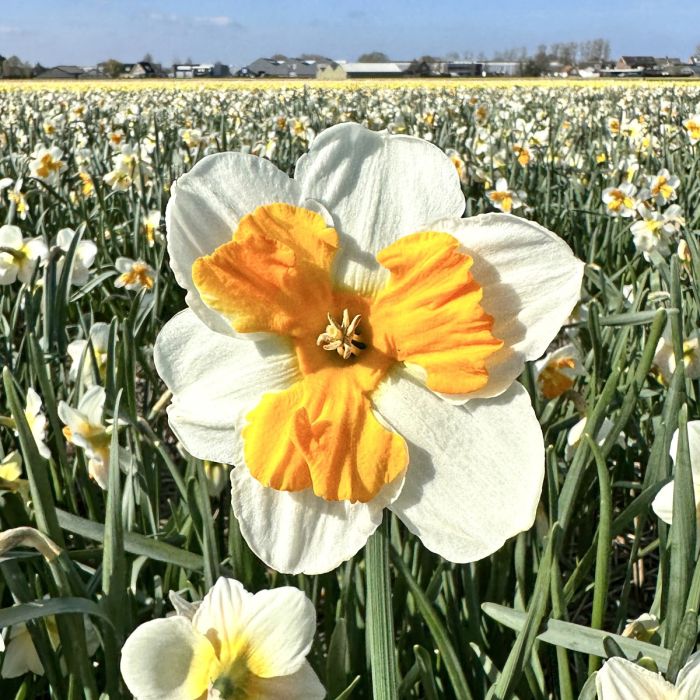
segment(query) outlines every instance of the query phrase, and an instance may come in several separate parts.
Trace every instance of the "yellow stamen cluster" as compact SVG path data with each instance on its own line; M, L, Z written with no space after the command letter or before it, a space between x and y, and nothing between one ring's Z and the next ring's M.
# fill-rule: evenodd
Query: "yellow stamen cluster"
M348 309L344 309L341 323L338 323L329 313L328 318L329 324L326 328L325 332L319 335L317 339L317 345L328 351L336 351L342 358L346 360L356 355L367 346L360 340L359 324L362 316L356 315L350 320Z

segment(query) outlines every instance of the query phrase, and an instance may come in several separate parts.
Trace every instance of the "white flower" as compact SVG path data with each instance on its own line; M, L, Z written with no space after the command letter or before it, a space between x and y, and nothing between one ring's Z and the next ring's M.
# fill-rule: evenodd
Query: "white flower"
M651 196L658 205L664 205L676 199L676 190L680 184L680 179L676 176L672 176L667 169L662 169L655 177L650 179L649 190Z
M283 587L251 594L233 579L220 578L197 607L177 605L177 615L144 623L131 634L122 649L121 672L127 687L137 699L158 698L173 700L253 698L260 700L322 700L326 692L306 659L315 633L315 610L310 600L297 588Z
M488 191L486 195L495 208L503 212L508 213L521 207L525 198L524 192L510 190L506 178L499 178L496 182L495 190Z
M279 571L316 573L330 570L360 550L389 507L428 548L455 562L473 561L494 552L509 538L533 524L542 486L544 453L542 435L526 391L515 381L527 360L541 357L578 300L583 267L563 241L534 223L500 213L461 220L465 202L455 164L437 148L420 139L373 132L349 122L324 131L297 164L293 180L265 159L234 152L208 156L176 182L166 213L171 266L191 308L169 321L158 337L154 357L158 371L174 394L169 423L187 451L201 459L235 465L231 475L233 508L245 539L260 558Z
M33 436L40 455L46 459L51 458L51 451L45 443L47 420L42 410L42 400L32 387L27 390L26 401L26 406L24 414Z
M19 227L12 225L2 225L0 229L0 286L12 284L18 279L23 283L29 283L32 279L36 268L45 258L47 254L47 247L41 238L23 238Z
M124 257L119 257L115 262L116 269L121 273L117 278L115 282L115 287L119 288L123 287L132 291L139 291L143 289L151 290L154 285L155 272L151 266L140 260L136 261L132 259Z
M62 431L67 441L85 450L88 461L88 473L102 489L107 489L110 453L111 433L115 426L108 427L103 424L103 412L105 400L105 390L99 386L92 386L81 398L77 409L73 408L64 401L59 402L58 409L58 415L66 426ZM120 466L124 469L128 468L129 460L128 455L120 450L119 456Z
M660 673L654 673L631 661L617 657L608 659L596 676L596 687L598 700L697 700L700 696L700 653L694 653L689 659L678 675L675 685L666 681Z
M94 359L97 364L93 370L93 355L90 351L88 341L83 339L75 340L68 345L67 351L72 361L68 376L73 380L76 379L81 362L83 362L83 368L81 378L84 385L89 386L94 385L94 369L96 369L100 377L104 378L108 356L109 324L97 321L89 330L89 336L94 354Z
M569 431L567 435L567 444L565 450L565 458L568 460L572 458L584 434L587 419L584 417L575 424ZM607 418L604 418L596 436L596 442L598 446L602 446L605 442L608 436L614 427L614 423ZM617 442L620 446L624 447L624 441L622 435L619 435Z
M29 163L29 167L31 176L39 179L49 184L56 184L59 180L60 174L67 169L67 165L62 159L63 153L59 148L55 147L47 148L40 145L34 152Z
M659 373L661 381L668 385L676 368L676 360L674 351L670 324L668 324L661 339L660 339L655 352L653 363ZM696 329L684 338L682 348L684 365L686 378L691 379L700 378L700 335Z
M700 421L689 421L687 425L690 457L694 495L696 506L696 516L700 525L700 480ZM658 517L667 524L672 524L673 510L674 481L670 481L658 492L652 503L652 508ZM670 449L671 458L675 461L678 447L679 431L676 430L672 438Z
M642 251L645 259L649 260L651 253L655 251L667 258L671 252L670 246L671 240L669 235L665 229L665 221L663 216L657 212L649 210L645 207L640 207L640 211L642 215L642 220L636 222L631 226L631 230L635 246L638 251Z
M90 268L93 264L97 253L97 245L92 241L83 239L78 242L74 253L71 274L71 284L75 286L82 286L88 281L90 274ZM67 228L62 228L57 234L56 243L59 248L66 252L69 250L73 239L77 234L73 229ZM57 275L60 276L63 267L64 257L59 260L57 267Z
M602 194L602 200L606 205L607 212L610 216L617 217L634 217L637 202L635 196L637 188L629 182L624 182L617 187L611 187L604 190Z

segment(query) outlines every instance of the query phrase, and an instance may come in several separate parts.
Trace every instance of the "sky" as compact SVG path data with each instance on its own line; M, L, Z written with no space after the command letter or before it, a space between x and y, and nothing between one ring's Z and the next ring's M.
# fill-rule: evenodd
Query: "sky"
M92 65L112 57L125 63L141 60L147 52L164 64L188 60L244 66L259 57L280 53L290 56L311 53L352 61L366 51L382 51L395 60L405 60L424 55L442 56L450 52L492 55L495 51L524 46L533 54L539 44L608 38L613 58L623 55L674 56L686 60L700 42L700 3L689 0L581 0L573 4L558 0L373 0L235 0L77 0L0 0L0 56L16 55L30 63Z

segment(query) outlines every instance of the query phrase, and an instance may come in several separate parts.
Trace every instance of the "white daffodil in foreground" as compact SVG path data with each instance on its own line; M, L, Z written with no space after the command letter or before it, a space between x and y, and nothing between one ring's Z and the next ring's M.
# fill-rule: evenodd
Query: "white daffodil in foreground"
M687 425L691 467L698 524L700 527L700 421L689 421ZM652 508L658 517L668 524L672 524L674 489L674 482L670 481L658 492L652 503ZM679 433L677 429L672 438L670 449L670 454L675 462L678 444Z
M596 676L596 687L598 700L695 700L700 697L700 653L694 653L678 674L675 685L666 681L660 673L656 673L625 659L615 657L606 661Z
M541 356L578 300L583 266L563 241L537 224L499 213L461 220L465 202L454 164L442 151L421 139L370 132L357 124L342 124L322 132L297 164L294 180L266 160L236 152L208 156L177 181L166 214L170 260L177 280L187 291L188 310L174 317L159 334L155 350L156 367L175 396L168 412L171 426L187 450L202 459L236 465L231 475L233 508L245 539L260 558L278 571L316 573L330 570L356 553L381 521L384 507L390 507L428 548L455 562L468 562L486 556L533 523L543 480L543 438L526 391L515 381L526 361Z
M286 587L251 594L233 579L220 578L198 606L177 605L178 614L169 618L152 620L138 627L127 640L122 650L121 670L125 683L137 700L155 699L184 700L251 698L262 700L318 700L325 698L325 691L306 658L312 643L316 625L314 606L298 588Z
M88 472L90 477L95 480L102 489L107 489L108 481L111 435L114 426L104 426L103 421L103 412L106 395L104 389L99 386L93 386L81 398L77 409L73 408L64 401L59 402L58 409L58 415L66 426L63 430L64 437L69 442L85 450L85 454L88 459ZM128 455L120 453L120 463L124 467L128 466Z
M665 331L656 348L653 362L658 374L659 379L665 384L669 384L676 368L676 361L670 323L666 327ZM695 379L700 378L700 336L697 331L693 331L683 339L682 352L685 375L687 379Z

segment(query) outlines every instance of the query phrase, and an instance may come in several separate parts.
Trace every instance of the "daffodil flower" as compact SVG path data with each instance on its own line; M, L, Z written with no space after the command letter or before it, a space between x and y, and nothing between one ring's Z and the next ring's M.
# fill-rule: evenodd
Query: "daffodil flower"
M325 697L325 691L306 658L311 646L315 630L315 610L310 600L300 591L289 586L250 594L237 580L220 578L198 606L177 605L177 615L163 619L152 620L138 627L127 640L122 650L121 671L127 687L137 699L160 698L171 700L254 698L261 700L320 700Z
M79 367L82 361L83 365L81 377L84 386L90 386L94 384L93 353L97 371L100 377L104 379L107 364L109 345L109 324L102 322L96 322L91 327L88 334L92 345L92 353L89 348L88 341L84 339L79 339L71 342L67 347L67 351L72 361L68 376L73 380L77 379Z
M43 412L41 399L34 389L30 387L27 391L26 398L26 405L24 413L25 417L30 429L40 455L46 459L51 458L51 451L45 443L47 420Z
M700 696L700 653L694 653L688 660L685 666L680 670L675 685L666 681L660 673L656 673L625 659L614 657L606 662L596 676L596 687L598 700L694 700Z
M36 268L45 258L47 253L47 247L41 238L23 238L21 230L15 225L2 225L0 229L0 286L11 284L18 280L23 283L30 283Z
M543 396L549 400L560 396L573 387L576 377L584 374L583 368L578 350L570 343L550 353L535 363L537 387Z
M82 286L88 281L90 273L90 269L94 262L97 252L97 245L92 241L84 239L78 242L76 246L73 258L71 274L71 284L75 286ZM64 228L58 231L56 239L56 245L66 253L69 249L74 238L77 234L75 230L68 228ZM57 274L60 275L63 267L63 257L58 261Z
M107 489L109 468L111 435L114 426L106 426L103 422L103 412L106 395L104 389L99 386L93 386L82 397L76 410L64 401L59 402L58 409L58 416L66 426L62 431L67 441L85 450L88 461L88 472L90 477L95 480L102 489ZM120 466L126 470L129 465L129 459L127 454L120 450L119 457Z
M25 482L20 479L22 471L22 459L20 454L16 451L12 451L5 456L0 462L0 490L17 491Z
M135 291L139 291L142 289L150 290L154 287L155 272L152 267L143 261L139 260L134 260L124 257L118 257L115 262L116 269L121 273L117 278L115 282L115 287L119 288L123 287L128 290Z
M690 457L696 514L698 524L700 528L700 420L689 421L687 425ZM667 524L672 524L673 515L674 481L670 481L658 492L652 503L652 508L658 517ZM670 450L671 457L674 461L677 453L679 433L676 429L671 441Z
M459 219L466 205L454 163L437 148L420 139L371 132L356 124L341 124L323 132L297 164L294 180L265 160L237 152L208 156L177 181L166 214L171 266L191 308L172 319L159 334L155 349L156 367L175 396L169 410L170 425L188 451L201 459L236 465L231 475L233 507L245 539L260 558L279 571L315 573L330 570L356 553L381 521L384 507L390 507L428 548L457 563L486 557L533 522L543 480L543 438L526 391L515 381L526 361L541 356L578 300L583 267L565 243L539 225L506 214Z
M606 207L607 213L613 217L634 217L638 199L635 198L637 188L629 182L623 182L617 187L606 188L602 194L602 200Z
M676 368L676 359L674 350L670 322L666 327L663 335L657 345L653 361L654 366L658 373L658 377L662 383L668 385ZM683 339L682 349L685 374L687 379L700 379L700 336L696 329Z
M62 160L63 156L63 152L57 147L53 147L47 148L43 146L39 146L34 152L29 163L30 175L48 184L57 184L61 174L67 169L66 163Z

